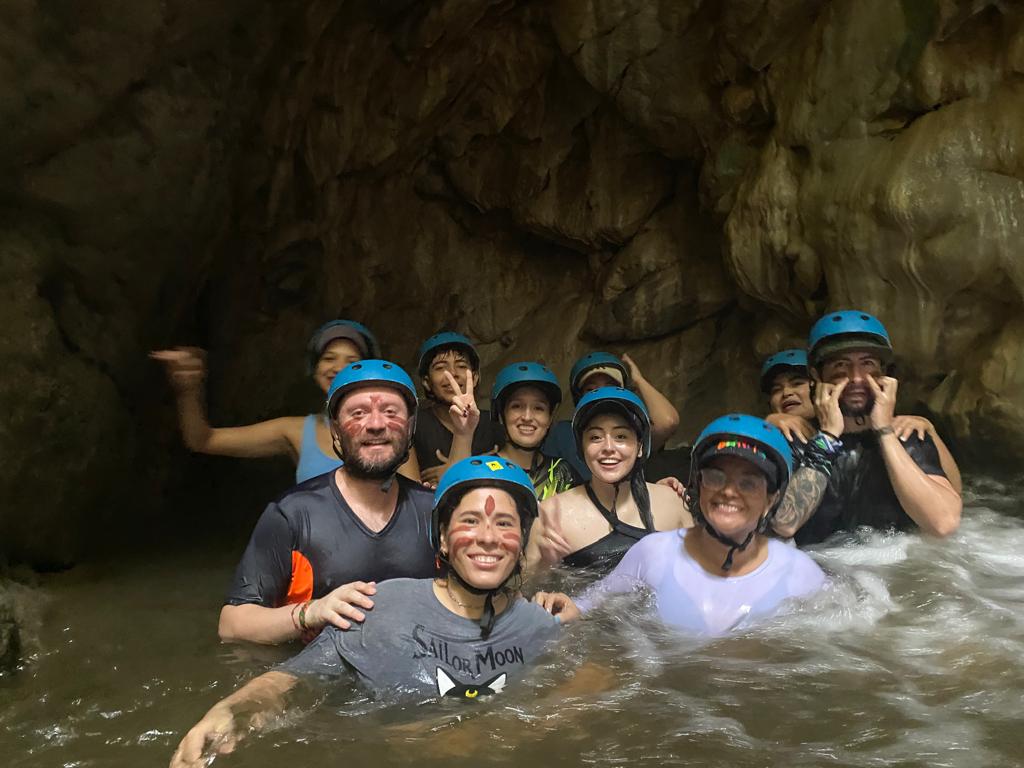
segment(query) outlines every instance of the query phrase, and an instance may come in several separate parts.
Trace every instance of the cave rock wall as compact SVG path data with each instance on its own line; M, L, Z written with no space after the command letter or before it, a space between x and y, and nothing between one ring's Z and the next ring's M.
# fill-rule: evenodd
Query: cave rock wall
M628 353L682 411L681 442L722 409L760 410L754 379L759 359L783 345L799 344L815 316L832 308L861 307L884 318L899 350L904 408L926 407L967 447L997 439L1000 455L1014 462L1024 457L1024 242L1024 12L1014 3L973 0L594 0L337 3L324 0L135 3L131 8L101 0L61 7L24 0L0 13L2 47L0 254L7 332L0 349L7 371L1 391L10 417L0 431L0 527L8 554L38 560L71 556L101 509L113 521L126 514L111 487L158 491L179 477L171 405L159 372L144 363L145 349L181 340L211 348L210 412L222 424L314 409L316 397L302 377L302 347L310 330L328 317L359 317L382 337L387 355L411 367L418 342L444 325L479 341L486 384L505 362L527 358L546 360L563 377L575 356L593 347ZM157 514L156 498L135 515Z

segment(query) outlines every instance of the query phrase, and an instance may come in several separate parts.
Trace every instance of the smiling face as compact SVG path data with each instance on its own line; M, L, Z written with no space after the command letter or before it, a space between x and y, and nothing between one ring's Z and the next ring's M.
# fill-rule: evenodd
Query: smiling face
M465 494L452 513L449 521L441 527L441 553L462 581L475 588L488 590L500 588L512 574L523 550L523 537L519 513L513 498L507 491L493 488L475 488Z
M828 358L821 364L820 371L822 381L835 384L845 379L850 380L840 398L840 407L844 415L854 417L868 415L874 404L874 395L868 382L869 377L876 379L884 375L883 363L877 352L869 349L850 349Z
M605 483L612 484L619 482L628 476L633 469L640 452L640 444L636 433L624 416L616 413L601 413L590 419L585 426L582 435L582 447L584 460L595 478Z
M774 502L778 494L768 494L766 475L745 459L727 454L713 457L700 471L699 478L700 487L699 500L701 512L710 525L721 534L740 542L752 530Z
M552 411L549 401L542 390L529 384L517 387L508 395L503 407L503 421L510 440L516 445L526 449L538 449L546 437L552 418Z
M445 374L450 373L456 380L461 389L465 390L468 376L472 376L475 387L479 382L478 373L472 370L469 358L461 351L457 349L449 349L434 356L423 380L424 390L435 399L444 403L450 403L455 394Z
M367 386L353 391L342 398L337 409L332 426L336 442L340 445L346 471L357 477L383 479L389 478L404 460L408 449L411 432L411 421L408 406L404 398L393 387Z
M773 413L793 415L810 420L815 418L815 414L811 396L809 377L804 373L796 371L780 372L772 382L769 397L770 408Z
M322 390L326 394L329 390L335 376L350 363L360 361L362 357L356 344L348 339L340 338L332 341L325 347L316 364L313 377L315 382Z

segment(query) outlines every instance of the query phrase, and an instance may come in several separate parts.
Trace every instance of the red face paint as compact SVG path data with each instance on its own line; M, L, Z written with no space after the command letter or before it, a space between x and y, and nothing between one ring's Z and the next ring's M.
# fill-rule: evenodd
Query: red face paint
M348 436L354 438L363 431L363 427L362 420L354 417L345 419L341 423L341 428Z
M450 537L450 557L454 557L457 552L467 548L476 541L476 537L472 535L463 535L465 536Z
M495 508L495 502L493 496L487 496L484 507L485 514L489 517L492 516Z
M520 531L507 531L501 534L500 539L501 547L507 551L513 553L518 553L522 545L522 539Z

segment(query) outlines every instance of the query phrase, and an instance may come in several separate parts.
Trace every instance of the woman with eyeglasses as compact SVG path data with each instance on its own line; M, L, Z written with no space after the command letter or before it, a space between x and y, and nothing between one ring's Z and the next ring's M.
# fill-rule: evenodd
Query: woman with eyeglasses
M586 613L610 594L628 592L641 585L654 591L659 614L666 623L698 635L718 636L778 612L787 599L805 596L818 591L826 581L824 573L807 554L765 534L792 473L792 456L788 443L777 428L756 417L734 414L718 418L705 428L693 446L686 497L696 525L691 529L649 534L632 547L612 573L592 586L575 602L561 593L539 593L534 599L565 622Z

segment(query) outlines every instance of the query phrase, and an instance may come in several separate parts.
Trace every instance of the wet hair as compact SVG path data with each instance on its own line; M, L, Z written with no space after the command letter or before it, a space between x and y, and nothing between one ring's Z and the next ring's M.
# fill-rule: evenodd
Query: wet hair
M644 470L644 464L650 457L643 454L643 424L633 412L618 402L610 401L595 406L593 410L583 425L583 433L589 424L598 416L610 413L623 417L629 427L635 434L642 453L636 459L628 477L632 496L637 506L640 518L646 528L654 529L650 496L646 481ZM578 449L582 456L582 432L578 444Z

